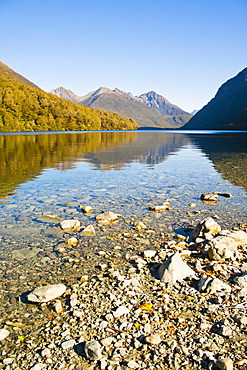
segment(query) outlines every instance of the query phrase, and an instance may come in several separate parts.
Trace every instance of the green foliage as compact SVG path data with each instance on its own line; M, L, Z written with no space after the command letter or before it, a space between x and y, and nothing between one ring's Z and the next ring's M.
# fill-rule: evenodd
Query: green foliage
M118 114L97 110L74 103L70 102L31 86L26 83L5 68L0 64L0 132L45 131L61 131L116 130L130 130L137 129L137 124L133 119L123 118Z

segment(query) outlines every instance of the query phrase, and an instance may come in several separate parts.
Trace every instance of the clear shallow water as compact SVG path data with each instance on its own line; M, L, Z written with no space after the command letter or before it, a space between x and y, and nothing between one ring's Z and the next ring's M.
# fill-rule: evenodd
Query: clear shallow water
M222 226L229 227L246 222L247 208L246 192L247 188L247 133L194 133L155 131L143 132L99 132L34 134L14 135L0 135L0 151L1 173L0 238L2 237L2 254L10 248L5 238L21 238L23 244L31 245L36 237L45 245L47 238L47 231L53 226L47 222L40 222L41 215L53 214L62 219L76 218L85 223L95 223L94 216L102 211L111 211L122 214L125 220L134 216L139 219L148 216L149 226L159 231L170 231L196 223L209 215L217 215ZM201 202L200 195L205 192L213 192L232 193L231 199L220 197L217 205L207 205ZM150 205L160 205L165 201L170 201L171 211L154 214L147 210ZM89 216L84 216L78 207L80 204L93 206L94 212ZM189 203L196 203L196 208L190 208Z

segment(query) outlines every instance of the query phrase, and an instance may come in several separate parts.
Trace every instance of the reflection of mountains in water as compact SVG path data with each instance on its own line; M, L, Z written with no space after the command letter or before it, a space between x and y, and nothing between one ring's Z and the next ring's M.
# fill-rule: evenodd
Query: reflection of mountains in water
M97 152L92 152L85 155L86 161L92 163L96 169L104 170L108 170L112 169L119 170L128 164L135 162L151 165L154 165L165 161L170 154L175 152L183 146L188 144L189 140L188 136L183 134L158 132L141 132L136 134L136 139L130 143L122 142L117 149L108 147L103 151L99 153Z
M0 135L0 166L1 170L0 185L0 197L3 198L16 189L19 185L40 175L45 168L54 168L62 170L66 170L74 168L76 163L82 160L92 163L99 169L120 169L130 162L138 162L152 164L158 163L165 160L166 156L175 151L188 142L188 136L180 134L159 132L107 132L67 133Z
M216 171L222 174L222 177L230 182L234 185L243 187L247 193L247 133L221 133L223 134L211 135L189 135L193 143L195 144L206 153L207 157L212 161Z

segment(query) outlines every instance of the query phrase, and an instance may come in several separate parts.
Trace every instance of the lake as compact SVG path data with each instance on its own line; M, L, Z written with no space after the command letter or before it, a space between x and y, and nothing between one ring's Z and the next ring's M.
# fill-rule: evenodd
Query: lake
M3 270L14 263L13 256L19 250L27 247L36 251L34 263L45 263L56 258L54 249L57 244L66 240L67 235L60 230L58 220L77 219L85 226L91 224L96 227L96 236L83 238L88 247L87 253L95 255L96 244L108 249L112 248L110 241L113 233L129 232L136 220L145 220L148 226L157 236L161 233L184 233L184 229L193 227L203 219L210 216L215 217L223 228L232 228L247 223L247 201L246 197L247 185L247 133L229 132L138 131L118 132L105 132L93 132L0 134L0 159L1 165L0 198L0 261L5 261L0 267ZM95 221L95 216L103 211L110 211L122 215L117 224L103 230ZM231 199L220 196L217 204L208 204L200 200L200 194L208 192L231 193ZM169 201L171 210L156 213L148 211L150 206L162 204ZM30 257L17 257L16 265L29 265L29 258L33 258L32 253ZM80 206L92 206L93 212L89 215L83 214ZM144 233L140 238L148 239L149 235ZM50 215L56 219L46 218Z
M222 228L247 228L247 133L229 132L203 132L161 131L112 132L93 132L0 134L0 141L0 309L1 325L12 331L1 347L8 363L15 361L28 369L38 361L38 353L43 348L52 348L52 368L60 368L59 359L66 364L70 361L80 364L81 358L61 350L61 344L65 339L78 338L86 331L92 336L105 314L121 303L114 295L125 297L125 290L120 294L118 289L122 277L128 283L133 275L142 282L145 290L139 289L141 296L127 296L125 300L134 313L137 303L152 299L155 304L156 312L163 312L165 292L148 270L144 270L132 263L148 249L157 254L151 265L160 263L168 251L182 250L188 258L188 243L177 242L176 235L181 234L189 241L190 232L199 222L208 217L214 217ZM170 304L171 316L178 312L177 303L181 303L180 310L201 315L208 312L207 296L186 285L181 285L179 289L180 299L170 291ZM26 294L38 286L63 282L67 288L67 295L61 299L62 313L55 313L53 305L37 305L27 304ZM121 214L117 223L107 226L97 223L95 217L103 211ZM61 230L59 221L68 219L79 220L82 228L71 232ZM233 195L229 197L219 196L218 202L212 205L200 200L201 193L214 192ZM72 317L71 295L74 291L81 295L80 317ZM169 209L159 212L151 212L148 207L162 204L169 201ZM96 231L94 236L83 234L83 228L92 224ZM92 212L88 214L83 213L80 206L92 206ZM194 343L187 332L183 338ZM196 265L195 257L191 254L190 263ZM137 229L142 221L147 229ZM138 331L140 324L135 324L132 329ZM198 258L207 266L207 260ZM193 336L199 333L189 329ZM229 315L224 311L221 317Z

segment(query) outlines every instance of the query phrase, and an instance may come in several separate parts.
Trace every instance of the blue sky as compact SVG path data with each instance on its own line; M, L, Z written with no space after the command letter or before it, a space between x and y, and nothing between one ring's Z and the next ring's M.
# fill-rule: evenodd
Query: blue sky
M241 71L247 64L247 49L246 45L247 27L247 0L85 0L0 0L0 60L16 71L35 83L45 91L50 91L60 86L67 88L81 96L102 86L113 89L117 88L136 95L153 90L167 98L171 102L190 112L195 109L200 109L214 96L221 84Z

